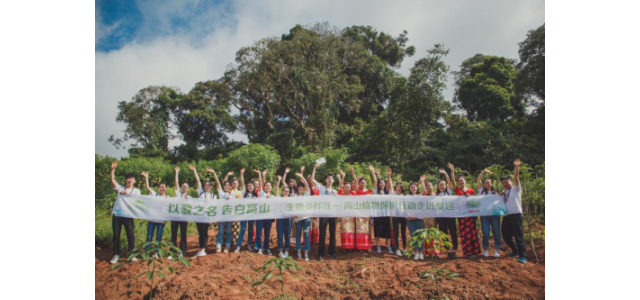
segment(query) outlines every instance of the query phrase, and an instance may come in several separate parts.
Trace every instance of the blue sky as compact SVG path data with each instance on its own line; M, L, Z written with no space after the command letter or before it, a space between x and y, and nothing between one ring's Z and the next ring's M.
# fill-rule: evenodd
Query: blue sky
M124 125L115 122L118 101L128 101L139 90L150 85L164 85L176 87L186 93L196 82L220 78L228 65L232 63L237 50L262 38L281 35L297 24L307 25L323 21L340 28L356 25L367 25L393 35L408 30L409 44L416 47L416 55L405 60L397 71L406 76L416 60L426 56L426 51L436 43L443 43L451 52L444 60L456 71L462 61L478 53L517 58L518 43L525 39L527 31L537 28L545 22L545 1L455 1L338 1L334 0L316 1L287 0L259 1L242 0L230 1L204 1L192 0L180 1L160 0L150 1L98 0L96 4L95 23L96 153L118 157L127 155L126 149L115 149L107 140L110 135L121 136ZM453 94L451 75L445 97L450 101ZM233 132L231 139L246 141L246 136ZM178 145L181 140L173 140L170 145Z

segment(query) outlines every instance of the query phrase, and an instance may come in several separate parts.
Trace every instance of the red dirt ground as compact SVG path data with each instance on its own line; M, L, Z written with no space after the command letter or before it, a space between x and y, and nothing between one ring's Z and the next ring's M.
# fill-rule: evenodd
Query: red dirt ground
M430 281L419 281L418 274L432 266L429 260L415 262L385 252L384 246L381 254L373 252L365 254L361 252L341 254L341 249L337 247L338 257L336 261L325 256L324 262L317 261L317 245L311 248L310 261L296 260L305 269L295 273L296 277L285 275L285 293L295 294L298 299L426 299L435 296L435 284ZM254 270L273 256L260 255L243 250L240 254L215 254L215 230L210 230L210 242L206 257L192 258L190 267L180 266L175 274L167 274L167 280L155 278L154 299L270 299L280 294L280 284L274 275L271 281L255 288L250 285L262 276ZM545 281L544 244L536 242L536 250L540 263L536 265L530 242L527 242L527 264L520 264L515 259L504 257L508 253L502 252L503 257L442 259L437 260L437 266L461 274L462 278L446 280L440 284L440 291L452 299L543 299L545 295ZM127 289L142 292L146 300L149 290L144 276L132 281L133 276L147 269L142 263L129 263L114 272L110 270L111 248L96 247L95 258L95 299L125 299ZM197 251L197 236L188 238L188 257L194 256ZM276 244L274 223L271 240L272 250ZM131 299L144 298L133 293ZM293 247L289 254L296 257ZM337 243L340 242L338 224ZM458 256L462 255L459 248Z

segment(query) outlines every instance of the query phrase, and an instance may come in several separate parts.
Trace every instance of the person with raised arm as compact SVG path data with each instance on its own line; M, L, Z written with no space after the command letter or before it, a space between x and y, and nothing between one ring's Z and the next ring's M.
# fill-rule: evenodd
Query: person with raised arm
M120 195L141 195L140 190L134 187L135 181L136 181L135 174L131 173L125 175L125 185L120 185L115 179L115 171L119 162L114 161L111 165L110 179L113 187L119 195L116 197L116 203L112 211L112 230L113 234L114 256L109 263L116 264L121 256L120 241L122 226L124 226L127 239L127 246L130 253L135 247L135 243L134 222L133 218L120 217L115 215L117 207L119 207L122 201ZM135 257L131 261L138 261Z
M458 218L459 228L461 236L461 243L464 256L472 259L481 253L476 224L477 217L465 217L463 218ZM447 164L451 171L451 178L455 178L457 185L455 189L455 195L465 195L463 196L475 195L475 191L471 188L466 188L466 180L463 175L455 176L455 167L450 163Z
M319 242L319 218L315 217L311 217L310 234L310 240L312 245L317 245ZM316 186L314 181L311 176L312 175L307 175L306 179L310 187L310 196L317 196L319 195L319 191Z
M377 248L377 253L381 253L380 239L386 240L387 246L387 252L390 254L394 254L391 245L391 223L392 217L373 217L373 223L375 240ZM389 190L385 182L382 178L380 174L379 170L372 169L372 174L374 186L376 189L374 194L379 195L385 195L389 194ZM374 168L370 165L370 169Z
M243 198L243 191L247 188L245 187L244 174L245 168L241 168L240 180L241 184L238 187L238 178L234 178L232 181L232 195L237 199ZM240 222L236 221L231 222L232 240L232 244L237 243L237 239L240 231Z
M525 244L523 230L523 224L522 193L519 178L519 170L521 163L521 159L516 159L514 162L513 180L507 175L501 177L501 182L505 191L499 195L502 195L505 203L507 214L503 219L502 226L502 236L506 243L512 251L509 257L519 256L519 263L526 263L525 250Z
M392 225L395 239L395 243L396 249L395 254L401 257L406 250L406 241L407 219L402 217L392 217ZM388 178L388 187L394 187L391 193L393 195L404 195L405 191L404 187L400 182L394 186L391 175L392 175L392 170L388 168L387 172ZM402 238L402 244L403 248L404 249L400 250L399 238L401 234Z
M278 257L285 258L289 256L288 251L290 247L291 219L289 218L285 218L276 220L277 240L277 249L279 252ZM286 167L283 176L277 175L278 181L276 184L276 197L280 196L278 193L280 184L284 179L290 171L290 167ZM282 192L282 197L290 197L291 193L289 186L285 186Z
M432 241L429 243L425 243L425 255L429 256L433 255L437 258L439 258L440 251L439 250L439 241ZM436 196L436 192L435 192L433 184L428 180L426 180L426 175L424 180L423 178L423 191L424 191L422 195L427 196ZM438 224L435 218L424 218L424 228L437 228Z
M329 228L329 241L328 256L336 260L335 246L336 244L336 217L329 217L327 218L319 218L319 241L318 260L322 261L325 253L326 233L327 225ZM314 179L316 170L320 164L316 164L311 175L311 179L315 184L319 192L319 195L338 195L338 192L332 188L334 181L333 175L330 173L325 176L325 182L326 186L324 186Z
M424 222L421 218L407 217L407 225L409 228L410 234L411 238L416 231L424 228ZM423 180L426 179L426 175L422 175L420 182L416 183L414 182L410 183L409 188L409 196L416 197L420 195L419 189L418 187L423 184ZM419 259L424 260L424 244L420 244L418 249L415 253L414 260L418 260Z
M205 189L203 189L199 176L196 169L194 165L188 165L189 169L193 172L196 180L196 190L198 194L198 199L206 199L211 200L215 199L213 191L213 185L210 181L205 182ZM195 257L201 257L207 255L206 251L206 247L208 242L208 233L209 223L200 223L196 222L196 227L198 231L199 237L199 244L200 250L196 253Z
M309 256L310 246L311 245L309 231L311 222L309 217L297 217L293 217L296 229L296 247L297 255L298 259L302 259L302 237L304 234L304 260L307 261L309 260ZM297 196L310 196L310 189L308 183L301 172L294 175L299 178ZM302 167L302 172L304 169Z
M218 229L216 247L216 253L222 253L222 245L224 239L225 245L225 252L223 253L228 253L228 248L230 248L232 243L232 222L218 222ZM230 181L228 180L229 176L234 176L234 171L229 171L223 180L224 184L223 189L218 188L218 199L226 201L236 198L236 195L232 188L235 184L236 190L238 185L237 180L235 178ZM226 240L225 237L225 233L226 235Z
M364 251L371 252L371 224L371 218L361 217L355 217L356 231L356 250L360 250ZM365 177L360 177L357 179L358 189L355 195L368 195L372 194L372 191L366 188L367 184ZM350 170L355 179L354 169L350 165ZM373 170L373 166L369 166L371 171L374 177Z
M171 240L174 246L178 247L177 241L178 229L180 229L180 247L182 256L186 256L187 240L187 228L188 222L182 221L171 221ZM180 169L177 165L174 169L175 173L175 178L174 185L175 189L176 197L181 198L187 199L191 198L188 193L189 189L189 185L185 181L181 186L179 183L179 173Z
M166 221L160 220L149 220L147 228L147 237L146 242L151 242L153 239L154 233L156 237L156 242L162 242L163 232ZM149 182L148 173L143 171L141 174L145 180L145 188L147 189L150 196L162 197L166 198L169 197L166 193L166 184L161 182L158 186L158 192L155 191L150 187ZM151 247L147 244L146 251ZM157 257L157 254L154 254L154 257Z
M247 232L248 239L247 240L247 246L249 251L252 251L251 247L253 231L253 225L254 221L240 221L240 231L236 243L236 249L233 253L240 253L242 244L244 237L245 232ZM257 172L259 177L258 180L249 182L246 186L246 188L244 191L243 198L248 199L258 199L258 191L256 190L256 186L262 186L261 171L255 169L254 172Z
M262 255L264 250L267 255L272 255L270 249L270 233L273 223L273 219L267 219L263 220L256 220L256 229L255 248L258 249L258 254ZM267 199L275 197L271 192L272 188L271 182L261 182L265 190L258 192L258 197ZM279 183L277 183L275 195L279 192L277 191ZM266 178L267 170L263 171L264 176ZM261 240L262 235L264 237L264 241ZM262 177L260 180L263 181Z
M500 215L496 215L492 216L480 216L482 233L483 257L489 257L490 240L490 236L493 232L494 240L494 257L500 257L499 250L501 247L500 220ZM488 169L484 169L480 174L477 179L478 194L482 195L497 194L493 186L491 178L486 178L483 183L482 178L484 174L493 174Z
M456 218L436 218L436 222L439 230L450 236L450 240L453 247L453 252L449 246L445 246L448 252L447 254L448 258L456 258L456 252L458 248L458 240L457 231ZM452 195L451 188L452 190L453 185L447 172L443 169L439 169L439 173L444 175L446 180L440 180L437 185L437 189L436 196L448 196Z
M355 218L345 218L340 218L341 240L341 247L344 253L350 252L355 249ZM341 180L342 189L338 190L338 195L345 196L356 195L356 192L352 190L351 183L349 182L343 182L347 179L343 176L338 178Z

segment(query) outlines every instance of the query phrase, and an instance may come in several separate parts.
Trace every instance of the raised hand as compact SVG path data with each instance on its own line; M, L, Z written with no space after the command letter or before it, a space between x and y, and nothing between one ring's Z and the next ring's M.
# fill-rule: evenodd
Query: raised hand
M282 176L281 175L277 175L278 181L281 181L282 180Z
M300 171L301 174L303 174L305 169L305 166L301 166Z
M295 176L299 177L304 178L302 174L300 173L295 173Z
M452 170L454 169L454 165L450 163L447 163L447 167Z
M193 171L195 170L195 167L193 165L189 165L188 168Z
M520 159L516 159L514 162L514 166L519 166L521 165L521 161Z
M117 168L118 164L118 163L119 162L116 161L112 162L111 167L112 170Z
M227 175L229 176L233 176L234 174L234 172L233 171L229 171Z
M266 176L268 172L268 169L265 169L262 173L263 176Z
M428 178L427 177L426 175L422 175L420 178L420 181L424 181Z
M369 164L369 169L370 171L375 173L375 169L374 166L370 165Z
M445 170L441 168L441 170L440 168L438 172L441 174L446 174L446 171Z
M337 180L341 180L341 178L342 178L340 174L338 174L335 176L339 179Z
M349 165L349 170L352 172L354 172L354 169L352 165Z
M314 170L318 168L320 165L316 163L314 167Z
M486 169L485 169L482 171L488 174L492 174L492 172L490 170Z
M255 169L254 172L258 174L261 174L261 171L257 169Z
M210 173L214 173L215 175L215 171L211 168L207 168L206 171Z
M141 175L146 178L148 175L148 173L144 171L143 172L142 170Z
M387 169L387 174L390 176L392 173L392 169L390 168Z
M241 168L240 171L241 174L244 174L245 170L245 168Z
M290 172L290 168L288 167L285 168L285 173L289 173Z
M179 166L175 166L177 167L174 167L175 172L179 172L180 171L180 167Z

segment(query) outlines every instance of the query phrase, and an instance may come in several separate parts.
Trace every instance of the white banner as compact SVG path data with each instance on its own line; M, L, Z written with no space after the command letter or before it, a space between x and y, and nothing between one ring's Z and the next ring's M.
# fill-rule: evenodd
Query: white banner
M460 217L499 215L506 215L506 210L502 196L496 195L470 196L407 196L385 195L345 196L324 196L276 197L252 199L214 200L154 197L154 196L119 195L113 210L115 216L152 220L183 221L205 223L252 220L289 218L294 216L303 217L403 217L426 218L445 217L449 218Z

